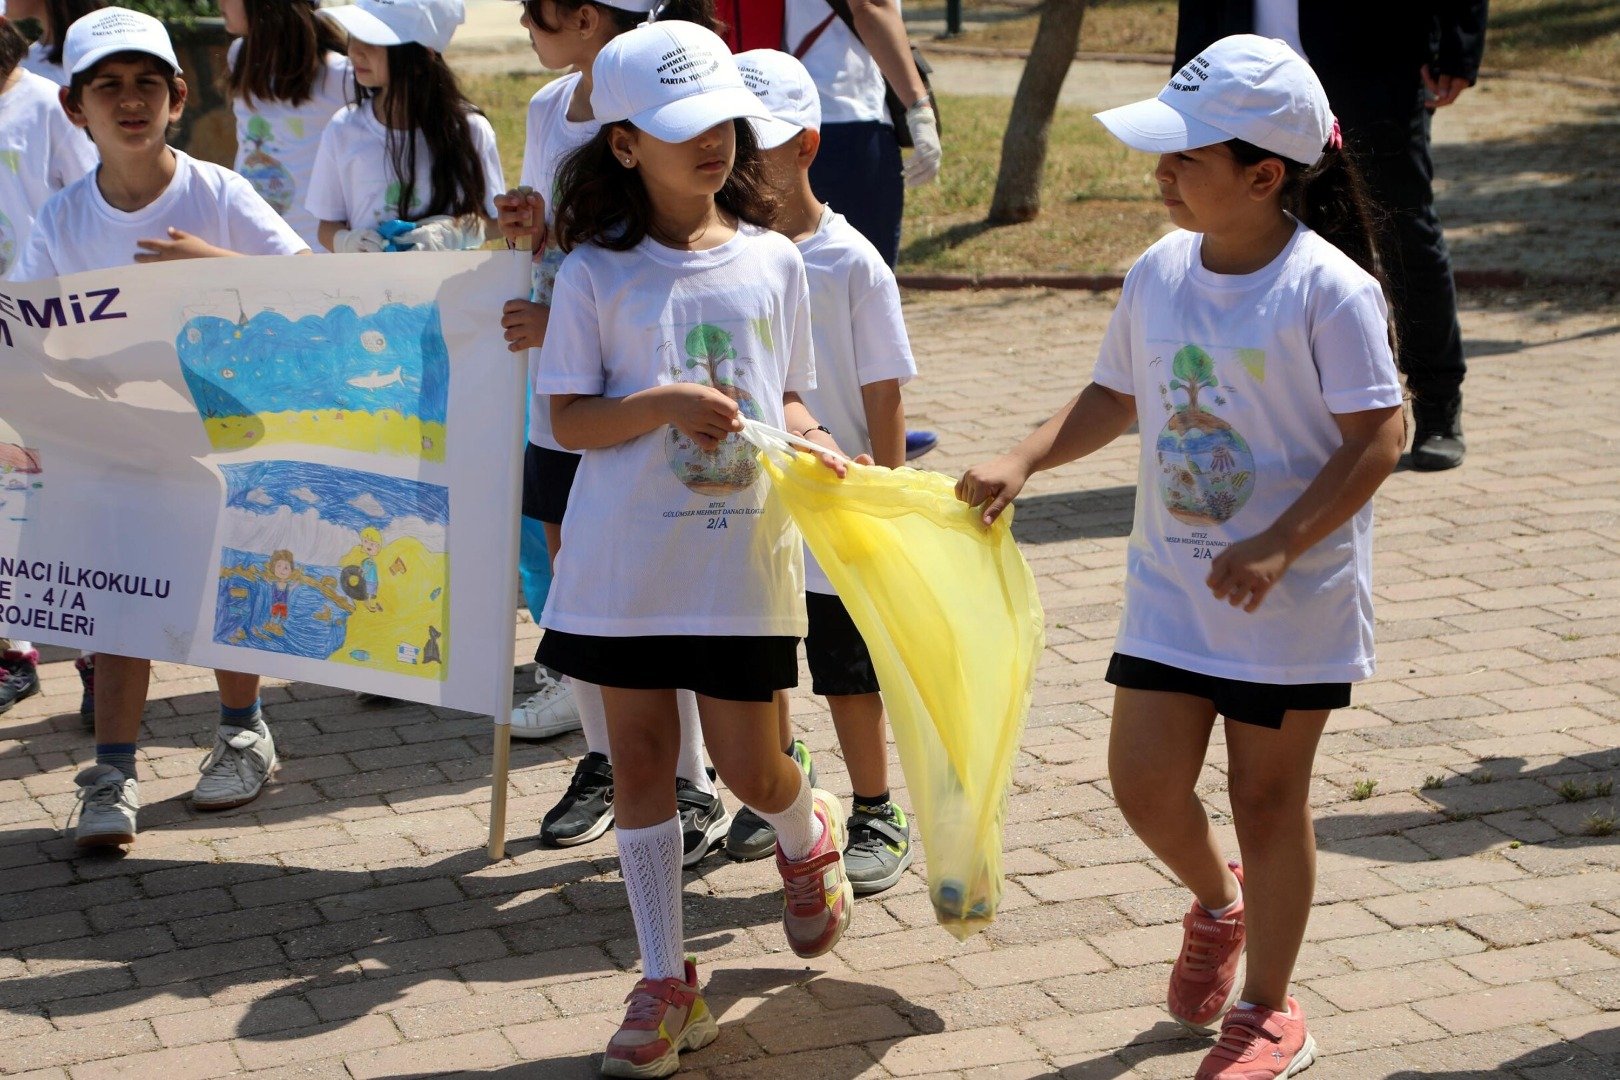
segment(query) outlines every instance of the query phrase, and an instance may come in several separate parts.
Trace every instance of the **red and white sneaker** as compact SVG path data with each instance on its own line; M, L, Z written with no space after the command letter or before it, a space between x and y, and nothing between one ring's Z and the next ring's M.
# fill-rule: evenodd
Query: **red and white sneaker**
M1167 1008L1172 1017L1191 1031L1203 1035L1214 1034L1216 1021L1235 1000L1237 991L1236 978L1245 940L1244 906L1241 894L1237 905L1221 919L1214 919L1196 899L1183 921L1184 933L1182 948L1172 970L1167 997ZM1241 889L1243 878L1241 865L1228 863Z
M1264 1007L1233 1008L1226 1016L1217 1045L1208 1053L1197 1072L1194 1080L1277 1080L1298 1075L1316 1060L1316 1045L1308 1030L1300 1004L1290 996L1287 1013Z
M789 861L778 842L776 849L776 862L784 884L784 931L794 953L803 958L819 957L834 947L849 924L854 893L845 873L843 851L846 841L846 829L841 802L828 792L816 788L812 793L814 813L823 821L823 834L815 848L803 860Z
M698 988L695 963L690 958L685 961L685 978L641 979L626 999L628 1005L624 1021L607 1045L601 1068L602 1076L639 1078L666 1077L678 1071L681 1051L701 1049L718 1036L718 1026Z

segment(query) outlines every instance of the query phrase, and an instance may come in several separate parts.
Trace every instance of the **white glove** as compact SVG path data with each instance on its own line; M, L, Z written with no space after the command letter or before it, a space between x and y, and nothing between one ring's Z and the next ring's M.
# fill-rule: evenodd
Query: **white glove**
M915 188L932 182L938 175L942 153L937 118L929 98L924 98L906 111L905 120L913 142L913 149L903 168L903 173L906 186Z
M428 218L418 223L416 227L395 237L395 244L402 247L408 245L415 251L455 251L478 247L483 243L484 233L482 222L475 217L456 218L442 215Z
M375 229L339 229L334 236L334 253L375 253L384 251L386 241Z

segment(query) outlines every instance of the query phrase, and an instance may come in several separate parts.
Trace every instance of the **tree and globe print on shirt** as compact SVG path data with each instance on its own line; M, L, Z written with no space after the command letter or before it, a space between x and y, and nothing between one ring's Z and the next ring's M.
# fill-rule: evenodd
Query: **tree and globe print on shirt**
M711 323L698 323L687 331L679 348L673 341L666 341L659 347L666 375L671 383L696 383L718 389L737 403L741 415L751 420L763 420L764 413L754 396L740 386L744 370L756 360L740 354L734 333ZM686 487L703 495L726 496L747 489L757 481L759 470L753 447L733 432L712 451L704 449L672 425L666 433L666 456L673 471ZM750 327L768 338L768 321L753 320Z
M293 207L296 194L296 182L288 169L265 148L274 135L272 124L262 116L254 116L249 120L247 132L254 149L243 160L240 172L271 207L281 214L285 214Z
M1222 384L1214 360L1205 349L1189 343L1174 354L1167 380L1162 374L1158 386L1162 406L1170 415L1155 444L1160 470L1158 489L1167 509L1177 520L1192 525L1221 525L1231 519L1253 495L1255 480L1254 456L1244 436L1210 409L1225 405L1234 388ZM1237 350L1239 360L1257 380L1264 380L1264 354L1256 350Z

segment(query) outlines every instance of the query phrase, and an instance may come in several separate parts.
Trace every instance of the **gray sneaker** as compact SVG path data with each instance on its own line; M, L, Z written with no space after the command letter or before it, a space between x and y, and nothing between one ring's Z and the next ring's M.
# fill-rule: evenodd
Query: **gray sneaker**
M867 895L885 890L896 884L913 859L909 818L897 803L890 801L881 813L875 813L857 806L848 820L848 843L844 851L847 876L856 895Z
M739 861L754 861L773 855L776 848L776 835L773 827L749 807L743 806L732 818L725 842L725 851L728 856ZM809 750L802 740L794 740L790 756L806 776L808 784L813 790L816 786L816 774Z
M222 727L218 730L215 747L199 767L201 777L192 796L192 804L196 809L208 811L228 809L246 804L257 797L277 763L273 738L259 735L253 729Z
M74 778L78 788L78 819L73 834L76 845L80 847L131 845L136 837L136 821L139 805L138 782L125 776L111 765L97 764L84 769Z

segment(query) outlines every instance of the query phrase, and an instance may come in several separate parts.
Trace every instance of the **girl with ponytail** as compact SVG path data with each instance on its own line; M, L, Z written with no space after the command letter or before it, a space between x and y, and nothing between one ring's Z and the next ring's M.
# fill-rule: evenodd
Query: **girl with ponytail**
M235 169L314 249L318 242L318 220L303 206L319 143L334 114L349 102L352 73L341 32L331 22L316 15L316 0L219 0L227 31L236 37L227 54L227 88L236 118L237 150Z
M587 0L525 0L520 21L543 68L566 72L537 91L529 105L521 187L498 198L500 229L510 245L526 244L533 253L530 294L506 303L502 321L510 350L528 358L531 386L539 375L539 352L551 312L551 285L566 250L554 228L563 163L579 150L592 161L586 170L621 186L610 192L609 210L635 215L640 184L615 162L592 106L592 64L608 43L647 21L692 23L717 32L712 0L618 0L616 5ZM573 846L600 838L613 824L613 770L608 751L607 724L600 688L583 680L556 677L540 667L536 691L513 711L510 731L515 738L540 739L582 727L587 749L566 792L540 823L541 841L549 846ZM548 396L531 395L526 453L520 572L526 599L537 621L548 597L552 565L561 549L561 523L581 455L564 450L552 434ZM693 865L723 838L730 821L705 767L694 695L680 692L681 737L678 773L688 866ZM646 234L644 222L631 244Z
M1124 612L1106 679L1116 687L1108 761L1113 793L1132 829L1194 895L1165 999L1169 1013L1194 1033L1220 1035L1196 1074L1198 1080L1294 1077L1319 1051L1289 985L1312 904L1316 854L1308 801L1314 753L1331 711L1351 704L1351 684L1373 674L1372 496L1399 459L1406 436L1376 238L1366 197L1315 72L1281 41L1243 34L1216 42L1179 71L1157 98L1101 113L1098 119L1129 147L1161 154L1154 175L1175 230L1148 250L1128 274L1089 386L1010 453L966 472L957 493L992 522L1018 494L1031 474L1094 453L1137 423L1141 434L1137 507L1127 557ZM1195 790L1216 719L1224 719L1229 793L1241 861L1227 862Z

